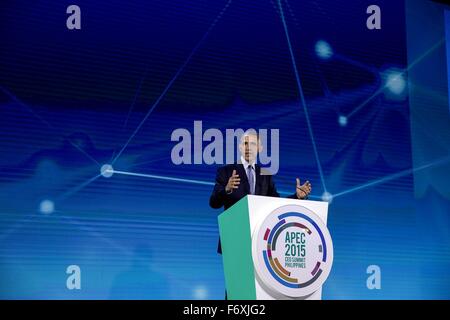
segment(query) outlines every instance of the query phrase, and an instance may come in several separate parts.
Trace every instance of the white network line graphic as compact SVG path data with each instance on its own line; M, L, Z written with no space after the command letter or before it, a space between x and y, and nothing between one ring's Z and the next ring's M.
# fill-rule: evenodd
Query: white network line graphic
M4 87L0 86L0 89L14 101L26 109L49 128L60 135L56 128L53 126L47 121L37 114L31 107L20 100L17 97ZM82 153L88 158L96 164L99 165L101 164L96 160L84 150L80 147L71 141L69 137L67 137L68 142L74 147Z
M280 15L284 29L293 67L297 84L297 87L304 113L307 124L310 137L312 143L313 149L321 180L322 185L325 193L327 193L327 188L326 188L324 176L318 153L312 128L310 121L305 99L297 66L289 34L284 16L283 9L282 5L280 0L277 0L279 7L280 11Z
M164 97L173 84L179 76L183 71L199 48L203 43L206 39L211 31L220 19L230 4L232 0L228 0L225 6L214 20L206 32L197 44L193 49L187 58L171 79L155 102L152 106L139 124L128 139L124 145L115 157L111 163L111 165L114 165L128 145L138 132L144 124L153 111Z
M225 6L213 21L206 32L174 75L158 98L112 161L111 165L111 169L106 170L107 173L139 177L207 186L214 186L213 182L151 174L132 172L112 169L112 165L116 162L156 107L160 102L176 80L186 67L192 58L229 6L232 0L228 0ZM300 77L282 5L281 0L277 0L280 17L284 30L291 60L301 104L304 112L323 188L326 194L327 190L323 173L305 99ZM415 172L427 169L450 162L450 157L447 156L417 167L404 170L358 186L333 194L332 197L334 198L346 195L377 185L407 176ZM57 129L35 112L31 107L24 103L5 88L0 86L1 90L14 101L25 108L50 129L57 131ZM58 201L62 201L78 192L102 176L103 172L92 177L79 185L72 188L55 199ZM431 53L433 52L443 44L445 39L442 39L421 55L401 72L401 75L405 74ZM384 85L346 116L348 118L352 116L385 90L387 85ZM147 74L148 67L142 77L131 104L124 123L124 128L127 126L128 120ZM22 226L24 222L29 221L32 216L27 216L20 221L10 230L0 236L1 239ZM100 167L100 163L79 146L75 144L68 138L71 145L77 149L93 162ZM336 54L338 59L363 67L372 72L373 68ZM321 196L309 195L313 199L321 199ZM279 190L281 194L288 194L289 192ZM293 15L291 8L289 9Z

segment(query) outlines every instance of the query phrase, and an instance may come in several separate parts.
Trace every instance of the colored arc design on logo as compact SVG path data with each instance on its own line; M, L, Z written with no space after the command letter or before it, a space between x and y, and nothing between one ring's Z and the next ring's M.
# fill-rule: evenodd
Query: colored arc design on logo
M291 298L306 298L318 290L328 278L332 266L334 253L332 240L327 227L321 217L308 207L296 204L288 204L273 209L255 225L252 237L252 255L256 277L261 289L276 299Z
M268 227L264 234L264 239L267 243L267 250L262 251L263 258L267 268L273 277L275 279L284 286L291 288L303 288L307 287L316 281L320 276L322 274L321 263L325 263L327 258L327 246L322 232L316 223L309 217L304 214L296 212L290 212L278 216L279 221L271 231ZM311 273L312 277L311 279L303 283L299 283L299 279L291 277L291 273L287 270L283 268L277 258L273 258L272 252L276 251L276 246L277 240L282 231L289 228L299 228L301 229L310 235L315 231L319 234L321 241L321 245L318 246L318 251L322 253L322 261L317 261L315 266ZM293 216L303 218L313 225L315 230L313 231L302 224L297 222L292 222L286 223L285 218Z

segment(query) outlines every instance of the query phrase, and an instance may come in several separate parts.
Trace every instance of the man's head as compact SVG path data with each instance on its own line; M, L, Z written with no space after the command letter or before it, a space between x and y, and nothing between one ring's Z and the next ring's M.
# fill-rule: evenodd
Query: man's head
M263 148L257 132L253 130L247 130L241 137L239 146L239 150L241 154L246 161L250 163L254 163L256 161L257 155Z

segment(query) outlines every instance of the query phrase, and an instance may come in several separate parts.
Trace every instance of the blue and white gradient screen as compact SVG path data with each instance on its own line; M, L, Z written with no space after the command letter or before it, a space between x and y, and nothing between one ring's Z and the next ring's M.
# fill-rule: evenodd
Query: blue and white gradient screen
M216 1L182 0L15 1L2 1L0 9L0 299L224 299L225 283L221 256L217 254L219 211L208 206L218 164L208 164L201 158L194 164L194 153L205 149L211 141L200 139L207 129L256 129L279 130L279 167L274 178L282 197L294 193L297 177L312 184L311 200L329 202L328 225L334 244L334 265L323 289L323 299L450 299L450 174L449 159L450 133L446 57L445 22L450 17L441 10L437 19L422 8L436 5L429 1L377 1L381 14L381 29L367 28L369 1L220 0ZM191 135L191 164L174 163L172 133L179 128ZM67 8L75 3L81 10L81 29L67 29ZM419 15L441 26L434 31L415 31L427 24L414 18ZM433 69L430 65L439 60L441 65ZM442 79L438 86L433 79Z

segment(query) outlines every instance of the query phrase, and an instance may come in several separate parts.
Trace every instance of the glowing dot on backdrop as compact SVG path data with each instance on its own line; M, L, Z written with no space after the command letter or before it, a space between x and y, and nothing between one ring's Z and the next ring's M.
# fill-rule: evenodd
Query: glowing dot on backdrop
M203 300L207 299L208 295L208 290L203 286L196 286L193 291L194 299Z
M386 86L392 93L397 94L401 94L404 90L406 86L405 80L402 74L397 72L393 72L388 75L386 82Z
M401 100L406 97L407 90L407 83L405 78L405 74L399 69L395 68L391 68L386 70L381 73L381 77L383 81L382 84L384 87L384 93L385 97L394 100Z
M110 178L114 173L113 167L109 164L105 164L101 167L100 171L101 175L106 178Z
M331 58L333 54L333 51L329 43L323 40L318 40L315 46L315 50L318 57L325 60Z
M322 200L331 204L333 199L333 195L332 194L328 192L324 192L322 195Z
M39 207L39 211L44 214L50 214L54 212L54 202L50 200L42 200Z
M343 127L347 125L348 121L348 118L345 116L341 115L340 117L339 115L338 121L340 126L344 126Z

